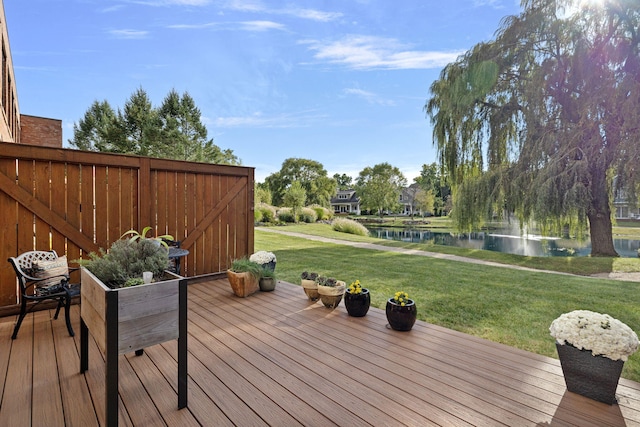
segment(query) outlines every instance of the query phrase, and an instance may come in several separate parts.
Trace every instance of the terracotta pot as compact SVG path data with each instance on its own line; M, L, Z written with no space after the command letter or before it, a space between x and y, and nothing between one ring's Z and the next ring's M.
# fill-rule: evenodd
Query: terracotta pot
M344 295L344 303L347 311L350 316L355 317L361 317L365 316L369 309L370 305L370 294L368 289L363 288L361 293L357 294L352 294L347 290Z
M393 302L393 297L387 300L386 309L386 316L391 328L398 331L408 331L412 329L417 317L417 308L414 301L410 300L405 306L402 306Z
M624 363L622 360L614 360L601 356L593 356L590 350L581 350L569 344L562 345L555 343L561 364L566 385L569 391L610 405L616 403L615 394Z
M249 273L245 272L241 273L237 273L227 269L227 276L232 289L235 295L239 297L246 297L258 291L259 287L258 279Z

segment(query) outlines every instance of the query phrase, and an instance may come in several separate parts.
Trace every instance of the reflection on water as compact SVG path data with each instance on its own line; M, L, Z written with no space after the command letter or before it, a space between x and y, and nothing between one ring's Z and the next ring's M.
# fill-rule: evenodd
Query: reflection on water
M481 232L459 235L448 233L424 230L375 227L368 227L371 236L389 240L394 240L417 243L426 243L431 242L442 245L473 249L480 249L529 256L588 256L591 250L589 241L580 242L573 239L553 238L538 236L518 236ZM614 239L614 245L616 250L621 257L637 257L637 251L640 246L640 240Z

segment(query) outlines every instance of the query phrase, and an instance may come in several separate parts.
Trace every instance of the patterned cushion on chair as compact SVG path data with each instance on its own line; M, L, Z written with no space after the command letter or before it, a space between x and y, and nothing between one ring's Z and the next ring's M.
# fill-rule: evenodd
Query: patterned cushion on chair
M66 255L57 258L56 260L48 261L39 261L33 263L33 269L34 277L39 278L45 278L45 280L41 281L36 284L36 290L41 293L55 292L59 288L62 277L59 276L68 276L69 273L67 259Z

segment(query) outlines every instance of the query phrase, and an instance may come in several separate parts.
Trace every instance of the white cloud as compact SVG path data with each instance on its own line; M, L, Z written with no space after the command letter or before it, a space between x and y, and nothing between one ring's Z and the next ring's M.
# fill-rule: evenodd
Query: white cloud
M246 21L239 24L242 29L246 31L257 31L280 30L284 30L285 26L281 24L275 22L269 21Z
M505 7L504 6L500 0L474 0L473 5L474 3L474 7L480 7L487 6L491 7L495 9L502 9Z
M240 22L212 22L200 24L179 24L169 25L168 28L177 29L209 29L207 28L222 30L240 30L254 32L259 32L271 30L284 30L287 28L283 25L272 21L244 21Z
M122 5L112 5L114 6L107 7L101 10L102 13L106 13L115 12L120 10L124 8L124 6Z
M327 117L313 112L314 111L303 111L303 112L292 114L283 114L270 116L266 116L259 112L246 116L218 117L212 120L208 120L214 127L219 128L251 127L256 128L292 128L307 127L313 122L326 118Z
M117 38L126 39L139 39L146 38L150 32L142 30L122 29L119 30L110 30L108 33Z
M424 69L439 68L455 60L463 51L452 52L434 51L424 51L410 50L408 46L401 43L397 39L359 35L350 35L341 40L329 42L324 42L316 40L304 40L299 43L308 45L310 50L315 52L314 56L316 60L342 65L354 69Z
M290 10L286 9L281 10L273 11L273 13L290 15L300 18L318 21L323 22L327 22L332 21L338 19L344 15L339 12L326 12L310 9L294 9Z
M139 4L144 5L157 7L168 6L205 6L211 3L211 0L130 0L129 3Z
M368 103L386 106L391 106L395 105L395 102L391 100L387 100L380 97L377 94L357 88L344 88L344 93L348 95L353 95L361 98L367 101Z
M253 13L262 13L278 15L285 15L294 17L322 22L328 22L338 19L344 15L339 12L326 12L314 9L296 8L292 8L272 9L266 6L261 2L257 1L237 0L229 0L224 6L225 8L237 11Z

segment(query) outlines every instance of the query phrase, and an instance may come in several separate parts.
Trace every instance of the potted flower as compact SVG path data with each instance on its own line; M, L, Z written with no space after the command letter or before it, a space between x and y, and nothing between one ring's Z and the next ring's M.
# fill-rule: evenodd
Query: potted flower
M304 291L307 296L309 300L314 302L319 299L319 295L317 289L317 284L316 280L318 276L318 273L312 272L303 271L301 274L301 286L303 287Z
M265 251L259 251L252 254L249 258L249 260L274 271L276 266L276 257L274 253Z
M320 298L325 307L332 309L338 306L345 292L346 283L331 277L318 276L316 279L317 287Z
M231 268L227 270L227 277L235 295L239 297L246 297L256 292L259 288L259 281L262 271L261 265L245 257L231 261L232 263Z
M345 307L349 315L355 317L361 317L365 316L369 309L370 305L370 294L368 289L362 287L360 281L356 280L347 287L344 298Z
M607 314L603 314L586 310L576 310L571 312L563 314L553 321L550 327L550 335L554 337L566 384L568 390L607 404L612 404L616 402L615 393L624 362L632 354L638 349L639 342L636 334L629 326Z
M417 317L417 308L414 301L410 299L408 294L402 290L394 294L394 297L388 299L386 306L386 315L388 322L388 327L398 331L408 331L412 329Z
M277 280L275 271L269 267L263 265L261 268L261 276L259 280L259 287L261 291L266 292L273 291L276 286Z

